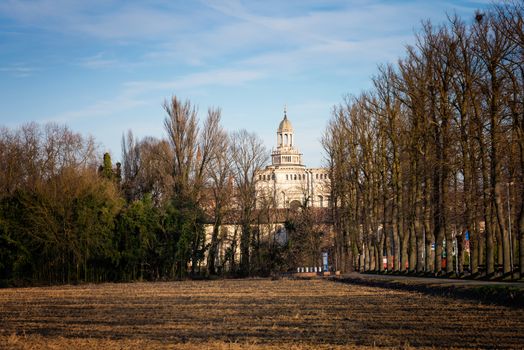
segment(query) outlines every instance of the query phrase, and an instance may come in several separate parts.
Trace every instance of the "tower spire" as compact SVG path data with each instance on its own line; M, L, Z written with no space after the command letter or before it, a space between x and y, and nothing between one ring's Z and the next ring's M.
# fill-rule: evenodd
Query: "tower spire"
M287 106L285 103L284 108L284 118L287 119Z

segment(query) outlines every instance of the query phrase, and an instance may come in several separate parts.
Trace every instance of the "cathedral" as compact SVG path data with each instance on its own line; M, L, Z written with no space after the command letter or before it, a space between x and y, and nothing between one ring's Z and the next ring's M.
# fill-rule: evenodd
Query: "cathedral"
M308 211L314 219L313 229L321 238L318 247L318 251L311 266L321 266L321 261L326 272L328 269L328 253L330 257L333 238L332 225L329 207L331 207L329 169L321 168L307 168L302 161L302 155L296 146L293 127L284 109L284 116L277 130L276 148L272 150L270 164L255 174L256 196L256 209L253 214L253 232L259 232L258 239L275 242L283 246L289 238L284 224L295 213L300 213L293 209L308 207L319 209ZM235 211L231 211L232 216L225 218L220 228L216 266L224 268L233 261L240 259L240 252L237 248L237 242L241 234L242 226L238 223ZM213 232L213 226L211 222L205 227L206 235L206 241L210 243ZM296 264L310 264L300 259ZM233 253L232 257L226 256Z
M278 209L287 208L296 208L301 206L316 207L327 207L331 206L329 173L326 168L307 168L302 162L302 155L296 147L293 127L287 116L288 111L284 110L284 117L277 130L277 147L273 149L271 156L271 164L257 174L257 202L259 207L265 203L272 203L272 206Z

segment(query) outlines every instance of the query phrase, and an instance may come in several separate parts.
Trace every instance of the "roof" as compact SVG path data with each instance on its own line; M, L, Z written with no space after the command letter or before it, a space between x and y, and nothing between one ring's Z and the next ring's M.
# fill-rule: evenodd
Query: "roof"
M293 131L293 128L291 122L287 119L287 115L284 115L284 119L281 122L279 126L278 131L279 132Z

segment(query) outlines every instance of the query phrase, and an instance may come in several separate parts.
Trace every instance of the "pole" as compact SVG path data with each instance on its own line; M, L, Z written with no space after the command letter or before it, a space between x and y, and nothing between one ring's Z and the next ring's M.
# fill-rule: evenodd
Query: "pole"
M508 214L508 230L509 234L510 252L510 258L511 274L511 278L513 278L513 246L511 228L511 214L510 197L509 186L514 183L510 182L508 183L507 184L507 194Z

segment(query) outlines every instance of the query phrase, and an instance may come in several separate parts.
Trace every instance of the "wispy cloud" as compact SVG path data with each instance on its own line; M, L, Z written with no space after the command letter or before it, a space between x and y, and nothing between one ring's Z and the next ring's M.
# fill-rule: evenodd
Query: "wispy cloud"
M72 110L49 116L42 121L47 122L69 123L81 119L94 119L103 116L110 116L136 108L147 104L147 101L141 99L123 90L123 92L112 98L102 100L90 105L78 108L79 109Z
M373 1L365 2L355 7L348 3L334 2L332 7L318 11L300 11L296 13L288 9L282 13L269 15L261 14L260 8L253 9L253 3L237 1L206 1L207 6L213 11L229 19L209 29L205 28L168 39L154 50L146 55L146 59L172 61L195 66L204 66L208 63L223 59L235 65L244 65L249 68L256 66L263 66L267 69L275 68L279 71L284 67L297 71L310 70L312 66L325 65L358 60L362 63L377 62L397 58L391 54L397 54L409 38L413 38L412 33L406 34L404 24L414 18L420 18L430 5L423 4L416 6L408 2L391 4ZM278 1L278 8L286 7ZM271 1L266 7L272 8Z
M137 94L161 90L174 90L181 89L185 90L207 86L236 86L244 84L251 81L261 79L265 76L265 72L261 70L231 69L218 69L190 74L169 80L159 81L137 81L129 82L125 84L127 91L131 91Z
M365 49L367 40L383 41L404 31L406 21L415 18L423 19L434 4L408 1L391 3L376 1L325 1L321 7L317 2L307 1L288 3L273 1L264 2L264 6L256 3L236 0L204 1L192 7L176 2L157 1L152 4L132 2L107 2L100 0L85 2L74 2L63 0L35 0L31 1L7 0L0 5L0 13L27 25L68 35L85 35L100 40L128 44L138 43L148 49L141 59L159 63L175 62L204 67L217 60L257 60L257 57L277 56L283 52L314 53L307 62L323 60L319 56L324 52L324 59L345 55L349 47ZM105 57L93 57L83 62L86 68L100 68L110 66L116 62ZM359 55L366 55L367 51L360 51ZM377 54L374 50L369 56Z
M238 86L254 80L261 79L265 76L263 71L254 71L226 69L224 70L215 70L185 75L170 80L132 81L123 84L120 92L112 98L102 100L90 105L71 111L67 111L53 116L49 116L45 121L66 122L70 122L78 119L99 117L127 111L137 107L145 105L149 102L151 94L168 96L173 93L182 91L187 92L192 90L210 86L221 87L234 86Z
M0 72L2 72L8 74L17 78L23 78L31 76L35 71L38 71L38 69L34 67L30 67L22 63L14 63L16 64L7 65L9 66L0 67Z
M105 54L102 52L98 53L98 54L88 57L85 58L80 61L80 65L84 67L93 69L106 68L115 67L113 66L119 65L119 61L115 59L109 58L107 58Z
M133 40L144 39L155 40L168 34L172 34L183 26L187 26L190 20L186 17L177 14L174 7L165 5L161 7L131 2L121 2L94 0L88 2L60 0L36 0L30 1L6 0L0 4L0 15L13 19L20 23L28 24L35 27L63 33L84 34L103 39Z
M179 29L188 25L187 19L172 13L159 10L135 6L130 6L114 12L90 17L83 17L83 21L74 26L76 30L99 38L108 39L113 39L136 40L142 39L151 40L164 40L167 35L176 33Z

